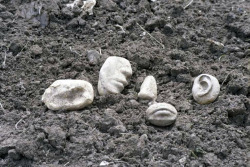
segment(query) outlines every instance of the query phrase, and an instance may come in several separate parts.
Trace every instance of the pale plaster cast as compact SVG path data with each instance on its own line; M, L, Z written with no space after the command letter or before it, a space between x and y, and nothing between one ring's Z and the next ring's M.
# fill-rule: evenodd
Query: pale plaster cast
M81 109L92 103L94 98L94 91L92 86L89 82L82 80L57 80L48 88L45 91L42 97L42 100L50 110L76 110Z
M152 76L147 76L144 80L141 86L140 91L138 94L138 97L141 99L153 101L155 101L157 97L157 84L155 78Z
M192 91L193 97L198 103L203 104L207 104L212 102L218 97L220 90L220 85L217 79L214 77L208 74L202 74L195 78L193 85Z
M128 85L129 80L132 75L132 70L130 62L126 59L121 57L111 56L112 57L108 57L105 62L101 68L99 75L98 87L98 91L100 95L112 94L116 94L121 92L124 88L124 87Z
M157 103L150 105L146 112L146 119L152 124L158 126L166 126L170 125L174 123L177 117L177 111L174 106L171 105L167 103Z
M84 11L82 12L87 12L90 14L88 15L93 15L93 8L96 4L96 0L85 0L87 1L82 1L83 2L83 6L80 8ZM81 4L81 0L76 0L72 3L70 3L65 6L69 7L74 8L75 6L80 4L80 2Z

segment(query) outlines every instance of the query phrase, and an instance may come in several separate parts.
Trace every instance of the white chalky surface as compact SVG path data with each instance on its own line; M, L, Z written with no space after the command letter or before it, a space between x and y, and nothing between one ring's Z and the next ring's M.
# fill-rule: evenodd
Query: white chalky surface
M42 97L42 100L50 110L76 110L81 109L89 105L93 102L94 96L94 91L92 86L89 82L82 80L57 80L48 88L45 91Z
M93 15L93 8L96 4L96 0L88 0L84 1L82 0L83 4L84 5L80 8L84 11L82 12L87 12L90 14L88 15ZM81 0L76 0L72 3L70 3L65 6L72 8L73 8L81 3Z
M192 90L193 98L200 104L207 104L212 102L218 97L220 90L220 85L217 79L214 77L208 74L202 74L197 77L196 77L194 81Z
M99 76L98 87L98 91L100 95L112 94L116 94L121 92L124 88L124 87L128 85L129 80L132 75L132 70L130 62L126 59L121 57L111 56L112 57L108 57L103 65L100 70Z
M152 124L158 126L166 126L170 125L174 123L176 119L178 114L177 113L177 109L176 111L175 107L170 104L166 103L156 103L150 106L149 107L146 112L146 119Z
M138 97L142 99L153 101L155 101L157 97L157 84L155 78L152 76L147 76L141 86L140 91L138 94Z
M89 15L93 15L93 8L96 4L96 0L89 0L82 2L85 4L80 8L84 9L82 10L85 11L89 13Z

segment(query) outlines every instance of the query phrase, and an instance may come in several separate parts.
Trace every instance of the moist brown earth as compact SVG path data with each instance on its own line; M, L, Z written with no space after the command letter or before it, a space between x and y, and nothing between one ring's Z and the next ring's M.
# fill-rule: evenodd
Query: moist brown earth
M98 166L106 161L107 166L150 166L154 167L179 166L195 167L206 166L247 167L250 163L250 84L249 80L250 60L250 0L194 0L187 8L188 1L176 0L158 0L154 2L147 0L97 0L93 15L83 14L79 6L72 9L66 8L66 4L72 2L68 0L42 0L38 1L24 0L0 0L0 109L0 167L57 166ZM57 79L83 79L92 83L95 91L94 103L86 108L78 111L51 111L41 102L41 97L47 87ZM152 75L156 78L158 86L158 102L166 102L175 106L179 114L176 122L172 126L163 128L154 126L145 120L145 112L148 106L147 102L141 101L136 97L143 79L148 75ZM119 56L127 59L132 63L133 73L130 83L119 95L98 96L97 87L99 71L103 63L108 56ZM215 76L222 87L219 96L213 104L201 105L195 102L191 93L193 79L203 72Z

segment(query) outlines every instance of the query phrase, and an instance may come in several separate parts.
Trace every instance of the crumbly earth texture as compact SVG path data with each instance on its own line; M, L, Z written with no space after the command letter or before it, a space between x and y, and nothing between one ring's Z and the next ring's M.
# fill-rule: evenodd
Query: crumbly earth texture
M187 7L188 1L174 0L157 0L153 2L148 0L98 0L96 5L93 9L93 15L82 15L81 7L65 8L66 4L73 2L68 0L42 0L38 1L26 0L0 0L0 145L0 167L19 166L25 167L42 166L98 166L102 163L111 166L155 166L159 167L174 166L207 166L246 167L250 162L250 104L249 100L250 90L249 86L250 26L250 6L248 0L243 1L233 0L228 1L208 0L196 0ZM92 83L95 93L95 98L92 104L82 110L69 112L49 110L41 101L41 97L47 87L59 79L83 79ZM178 110L178 117L175 123L169 127L155 127L145 120L145 112L148 107L147 102L140 101L137 96L144 78L149 75L153 75L157 81L158 95L157 102L164 102L172 104ZM100 68L108 56L118 56L126 58L131 62L133 73L129 84L120 94L114 95L99 96L97 92L97 85ZM201 105L195 102L191 92L193 79L203 72L215 76L219 81L221 88L219 96L213 103L206 105ZM91 50L96 50L94 54L87 51Z

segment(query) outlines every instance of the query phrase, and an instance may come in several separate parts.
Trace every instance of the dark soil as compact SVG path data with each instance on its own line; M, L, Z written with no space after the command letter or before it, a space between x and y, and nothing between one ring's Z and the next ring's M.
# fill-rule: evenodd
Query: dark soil
M107 161L110 166L150 166L155 167L180 166L195 167L210 166L245 167L250 165L250 84L249 80L250 62L250 0L195 0L188 8L183 8L189 1L175 0L157 0L153 2L146 0L97 0L93 15L81 15L81 9L77 7L71 10L64 7L70 0L42 0L38 1L24 0L0 0L0 101L2 105L0 112L0 167L22 167L35 166L50 167L65 166L98 166L103 161ZM70 79L85 79L92 83L95 91L95 98L93 104L83 110L67 112L48 110L41 100L44 90L57 79ZM139 101L137 97L141 84L147 75L152 75L156 78L158 86L158 102L168 102L175 106L179 114L175 124L170 127L160 128L152 125L145 121L145 112L148 106L146 102ZM133 75L129 84L120 95L98 96L97 87L99 71L103 63L108 56L118 56L126 58L131 62L133 69ZM217 77L221 85L221 91L217 100L209 105L200 105L195 102L191 93L193 79L201 73L207 73ZM217 45L214 41L220 42L224 45ZM144 27L151 36L144 32ZM116 25L123 26L124 31Z

